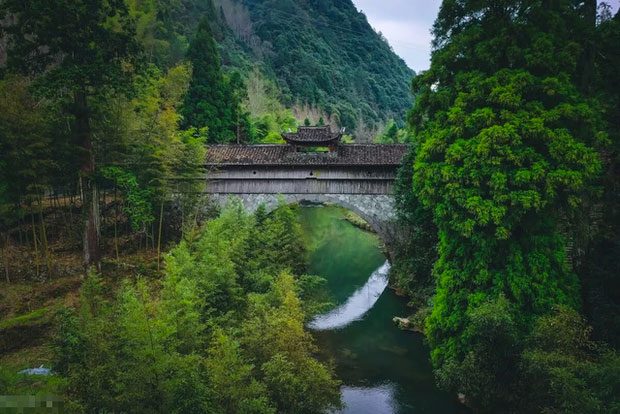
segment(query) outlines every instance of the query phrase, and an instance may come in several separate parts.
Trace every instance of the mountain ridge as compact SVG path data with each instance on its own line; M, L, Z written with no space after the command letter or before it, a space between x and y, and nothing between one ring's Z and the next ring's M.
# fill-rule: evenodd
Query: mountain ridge
M321 117L355 132L362 138L368 138L392 118L401 123L412 103L409 84L415 74L393 50L385 38L374 30L363 13L349 0L215 0L213 16L216 36L221 47L224 65L247 72L257 66L278 88L280 101L287 107L293 109L298 119L306 116L315 122Z

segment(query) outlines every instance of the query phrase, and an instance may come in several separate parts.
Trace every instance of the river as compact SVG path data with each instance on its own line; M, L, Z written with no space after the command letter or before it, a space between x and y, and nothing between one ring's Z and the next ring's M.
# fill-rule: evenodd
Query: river
M335 303L335 308L330 312L315 317L308 325L318 344L322 359L334 362L337 375L343 383L341 391L346 406L340 413L353 414L468 413L450 394L436 388L428 358L429 352L421 334L399 330L390 320L395 316L407 316L406 301L387 288L389 265L380 248L380 242L375 235L359 229L344 220L345 210L337 207L305 206L300 208L300 218L310 251L310 273L327 278L327 286Z

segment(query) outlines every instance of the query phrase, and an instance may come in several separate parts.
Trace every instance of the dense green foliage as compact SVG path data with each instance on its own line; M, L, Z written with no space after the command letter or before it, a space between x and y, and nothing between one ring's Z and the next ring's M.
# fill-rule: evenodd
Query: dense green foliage
M618 408L614 393L619 384L616 354L596 351L588 330L576 312L581 304L579 270L580 247L597 236L591 219L595 206L609 136L601 110L605 105L613 116L613 100L599 98L591 86L598 69L592 52L598 36L612 36L609 22L595 28L596 2L504 2L444 1L434 27L435 38L431 69L413 80L418 99L409 119L414 137L414 153L407 161L410 173L400 173L399 207L405 222L432 217L438 231L437 256L433 271L436 285L426 329L439 384L464 394L472 406L483 412L607 412ZM580 272L586 286L591 283L618 288L608 277ZM412 250L412 257L405 260L415 283L420 277L412 263L426 263L425 257ZM426 245L434 243L432 232L422 233L420 224L411 239L420 234ZM558 342L542 344L551 333L555 328ZM582 342L571 349L566 340L582 337ZM604 306L614 307L613 292ZM610 384L597 381L597 374L609 379ZM615 47L608 39L607 49L612 55ZM407 182L411 187L409 195L401 189ZM617 229L617 221L607 225Z
M27 78L11 75L0 81L0 160L0 170L5 205L16 204L24 201L31 202L39 199L44 188L49 185L58 183L61 170L76 165L76 156L67 156L66 149L71 146L66 128L62 124L62 117L58 116L58 107L46 100L37 100L29 91L30 83Z
M201 164L205 154L206 128L180 130L181 115L178 110L186 95L191 77L191 65L183 63L164 68L156 66L145 53L151 47L155 33L156 10L153 2L40 2L28 3L7 1L2 3L3 15L15 16L3 30L9 41L7 74L0 81L0 104L3 108L0 141L3 188L3 209L7 211L2 229L5 245L24 240L23 223L27 215L32 228L31 240L38 277L40 258L45 257L47 274L53 273L53 261L47 241L76 237L69 225L53 232L46 229L41 197L52 194L70 197L72 211L76 203L75 195L79 195L83 215L82 238L85 265L97 264L108 237L113 235L116 257L119 253L117 222L128 221L134 233L147 245L162 247L164 206L171 206L173 190L181 187L194 196L181 196L182 222L195 222L196 193L201 191L202 184L194 179L202 172ZM102 223L102 201L112 198L117 206L113 232ZM169 178L177 179L173 189Z
M207 128L214 142L223 143L235 140L239 141L242 115L247 125L247 115L242 113L241 104L243 85L238 74L227 75L223 73L218 49L214 38L212 34L209 22L205 17L199 25L195 36L190 44L187 56L193 68L193 74L189 90L186 96L183 111L185 125L197 128Z
M617 353L608 349L603 344L592 341L590 336L591 330L583 319L575 310L559 307L552 313L538 319L531 333L527 339L527 347L519 364L525 379L525 393L533 398L523 402L524 411L533 412L602 413L618 412L620 408L618 397L620 390L620 359Z
M410 304L423 316L428 310L428 302L433 293L432 269L437 257L437 230L433 223L431 212L425 207L411 190L411 184L413 177L413 171L411 167L415 159L416 149L413 145L405 158L397 176L395 192L396 206L401 229L395 244L395 253L394 262L391 272L391 278L396 287L407 295L410 299Z
M620 265L616 259L620 253L620 187L620 70L620 14L616 14L614 18L602 21L598 27L596 41L600 52L596 54L596 74L593 86L602 104L602 111L607 122L607 129L611 143L603 155L607 160L603 183L603 195L596 208L593 223L586 223L597 230L590 236L591 242L580 246L583 250L584 254L576 267L583 279L584 308L594 328L594 335L598 338L607 341L617 349L620 345L620 284L618 280Z
M72 140L79 149L79 177L83 185L84 225L83 247L85 265L95 264L99 260L98 197L98 186L95 178L96 162L92 124L94 116L93 109L94 102L109 94L126 94L139 56L134 28L127 5L122 1L36 1L25 3L20 1L4 0L2 4L2 17L8 19L15 16L13 24L7 25L5 29L8 36L10 51L8 58L9 69L25 75L39 75L35 83L35 89L38 94L59 104L65 115L71 118L71 130Z
M60 314L59 332L55 340L56 354L55 369L68 379L67 391L74 409L88 411L186 413L315 413L340 404L338 382L333 379L331 369L315 360L312 355L315 349L312 339L303 326L305 316L298 294L298 275L306 266L300 226L291 208L283 205L272 215L247 216L238 203L232 203L217 218L207 222L202 230L183 241L168 254L161 289L144 279L123 282L112 301L110 287L95 275L89 276L83 287L78 312L67 310ZM261 234L260 244L253 243L255 234Z

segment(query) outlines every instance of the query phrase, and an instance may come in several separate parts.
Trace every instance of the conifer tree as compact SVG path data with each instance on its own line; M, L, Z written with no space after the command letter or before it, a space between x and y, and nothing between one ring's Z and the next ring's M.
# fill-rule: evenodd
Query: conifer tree
M25 2L18 0L5 0L3 4L3 17L10 14L15 22L6 28L10 41L8 57L9 68L27 74L41 74L37 83L38 93L61 102L73 101L71 105L66 105L73 120L73 132L75 141L81 150L80 175L82 186L84 218L83 235L83 259L86 267L99 261L99 199L97 182L95 178L97 164L92 124L94 100L108 92L125 92L136 60L138 50L135 41L133 27L125 2L121 0L36 0Z
M209 376L209 381L215 396L215 400L220 412L233 413L271 414L276 411L271 407L266 388L263 384L252 377L253 366L244 360L238 343L221 332L216 332L209 350L209 355L205 362Z
M427 332L439 378L443 385L466 394L482 410L491 410L510 400L517 386L518 344L510 341L527 334L534 319L551 311L555 305L579 307L579 284L566 256L566 246L561 224L583 210L601 168L601 162L595 148L605 141L595 104L586 100L579 90L583 11L571 2L479 1L444 1L434 27L435 47L430 70L415 79L414 86L419 94L411 119L418 147L414 163L413 190L432 213L438 229L439 255L434 271L437 279L432 313L427 322ZM497 353L495 362L487 363L489 349ZM503 384L503 388L490 388L488 384Z
M233 94L226 76L222 70L220 54L210 26L210 21L203 17L198 27L196 34L190 45L187 56L193 67L193 73L188 93L186 97L182 113L184 117L183 125L187 127L202 128L207 127L209 132L209 141L223 143L232 141L236 139L236 127L239 121L238 110L238 101L233 98Z
M592 241L587 245L578 270L583 281L584 289L584 309L594 329L594 334L597 339L603 339L616 348L620 347L620 320L616 317L620 312L620 281L617 276L620 272L620 262L616 259L620 254L620 177L620 103L620 10L613 18L607 9L603 8L600 23L597 27L596 53L595 94L603 104L602 111L607 121L607 128L611 144L604 157L608 163L603 180L603 197L599 207L601 216L597 222L598 228L588 235Z

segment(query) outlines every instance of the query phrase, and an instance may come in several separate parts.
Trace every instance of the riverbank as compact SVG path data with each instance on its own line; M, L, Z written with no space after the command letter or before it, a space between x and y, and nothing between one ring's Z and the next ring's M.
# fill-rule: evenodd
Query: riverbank
M344 212L344 220L350 223L354 226L360 229L371 233L375 233L374 229L370 226L371 225L358 215L348 210Z

